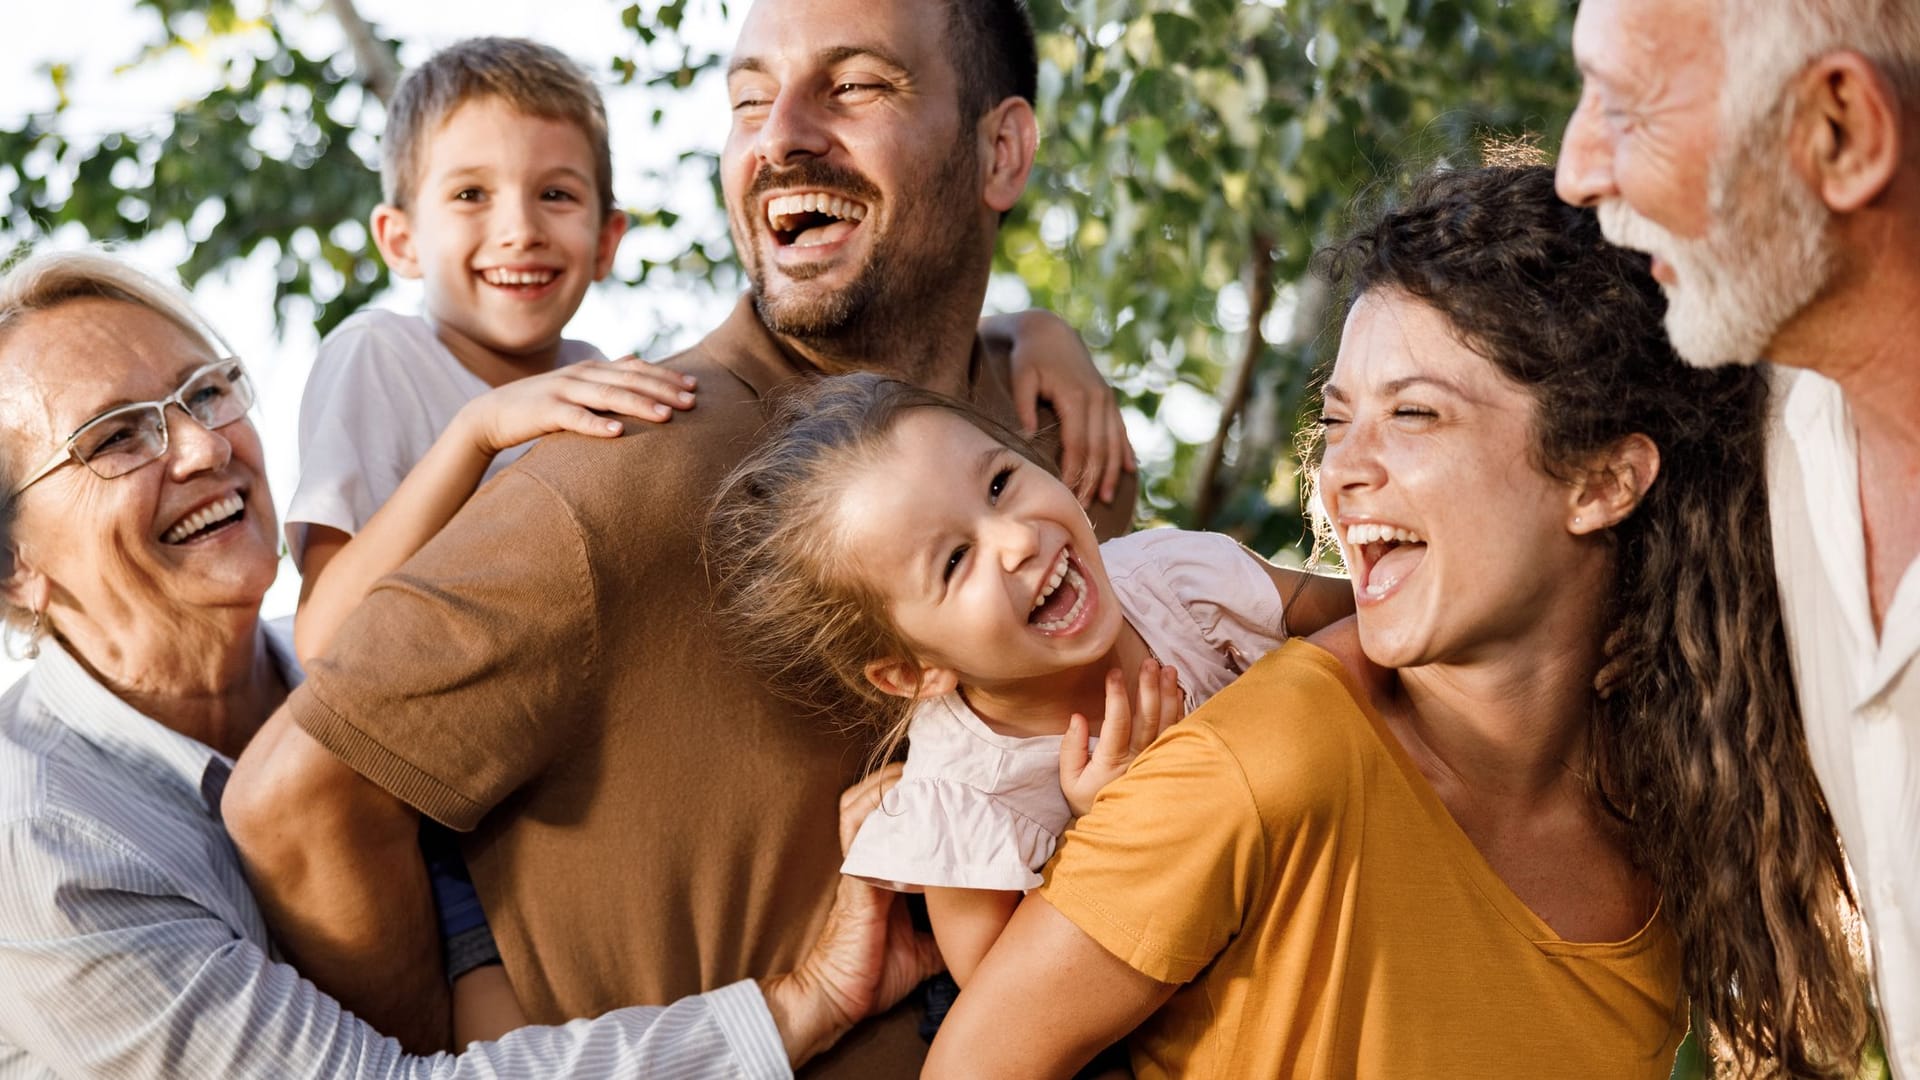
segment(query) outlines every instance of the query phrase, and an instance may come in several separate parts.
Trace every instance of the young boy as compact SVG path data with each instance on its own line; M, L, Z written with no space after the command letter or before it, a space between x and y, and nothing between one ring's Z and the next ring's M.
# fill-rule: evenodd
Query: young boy
M302 475L287 514L287 539L303 578L295 645L303 661L321 653L343 619L378 579L398 567L449 520L475 488L541 435L561 430L612 438L624 425L595 412L662 421L693 403L692 379L634 359L607 364L590 344L561 338L590 284L607 276L628 219L613 203L606 121L599 93L581 70L550 47L522 40L483 38L452 45L407 75L392 101L381 153L384 202L372 215L373 239L392 271L425 283L425 314L415 317L368 309L349 318L323 342L303 398L299 438Z

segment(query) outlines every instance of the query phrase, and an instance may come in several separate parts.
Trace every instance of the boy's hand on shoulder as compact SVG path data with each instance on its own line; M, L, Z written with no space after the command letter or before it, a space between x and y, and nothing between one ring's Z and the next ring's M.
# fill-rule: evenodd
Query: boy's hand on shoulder
M992 316L982 320L981 333L1007 343L1014 403L1024 433L1031 436L1039 430L1039 401L1048 401L1059 420L1061 476L1084 505L1113 501L1122 472L1135 472L1136 464L1115 396L1077 332L1056 314L1037 309L1015 314Z
M455 420L480 455L490 458L505 449L554 432L571 431L598 437L614 437L624 433L625 423L610 414L654 422L667 422L675 411L694 407L695 378L631 356L613 362L585 361L500 386L468 402Z
M1061 787L1076 818L1087 813L1099 791L1108 783L1124 774L1136 756L1184 716L1184 696L1179 686L1176 670L1149 657L1142 662L1138 683L1138 709L1129 701L1123 673L1117 668L1108 672L1105 689L1106 707L1097 747L1089 748L1089 722L1084 715L1074 714L1062 742L1060 757Z

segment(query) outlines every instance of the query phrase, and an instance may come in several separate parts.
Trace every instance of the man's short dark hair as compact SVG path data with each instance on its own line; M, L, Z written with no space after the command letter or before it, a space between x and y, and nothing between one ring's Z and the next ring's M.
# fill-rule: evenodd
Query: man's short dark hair
M951 56L958 78L962 116L979 117L1008 97L1019 97L1033 104L1037 93L1037 59L1032 21L1025 0L948 0Z

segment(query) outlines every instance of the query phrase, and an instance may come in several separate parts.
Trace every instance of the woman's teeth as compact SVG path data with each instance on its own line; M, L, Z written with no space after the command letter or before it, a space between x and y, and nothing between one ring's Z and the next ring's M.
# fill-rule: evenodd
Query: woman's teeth
M244 502L240 495L235 493L207 506L183 519L166 531L162 538L163 542L171 544L179 543L211 524L239 514L244 508Z
M1404 543L1425 543L1424 539L1413 531L1392 526L1372 523L1361 523L1349 527L1345 538L1348 545L1356 547L1371 543L1393 542Z

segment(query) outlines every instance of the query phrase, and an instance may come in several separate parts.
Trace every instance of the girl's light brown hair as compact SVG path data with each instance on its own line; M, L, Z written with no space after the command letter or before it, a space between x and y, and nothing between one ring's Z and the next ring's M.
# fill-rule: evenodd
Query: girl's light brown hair
M901 420L914 410L941 410L958 417L1051 474L1051 468L1026 440L960 400L868 372L823 379L775 397L761 444L724 480L707 519L703 548L720 615L735 650L775 693L809 713L848 727L865 728L876 738L875 764L890 758L902 739L912 702L880 691L866 677L866 666L874 660L895 659L918 665L914 646L894 627L883 591L854 570L837 510L850 484L886 451Z

